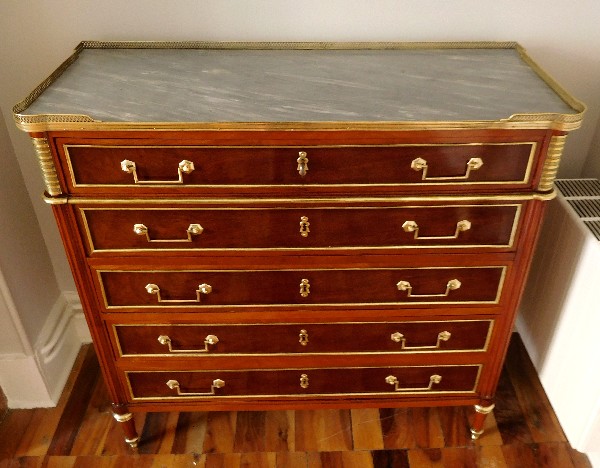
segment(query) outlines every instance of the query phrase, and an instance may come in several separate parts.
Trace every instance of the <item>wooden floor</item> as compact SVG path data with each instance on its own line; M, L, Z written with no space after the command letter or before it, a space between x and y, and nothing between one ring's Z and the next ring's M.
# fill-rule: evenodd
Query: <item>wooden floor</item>
M519 338L515 334L498 390L496 410L487 419L486 433L475 443L469 439L467 418L471 408L326 410L312 411L153 413L136 415L138 429L142 435L142 443L136 451L124 444L122 432L112 417L108 398L93 349L88 346L83 348L57 408L10 411L0 424L0 467L188 467L378 468L415 467L511 467L520 468L543 467L572 468L590 467L587 458L569 447Z

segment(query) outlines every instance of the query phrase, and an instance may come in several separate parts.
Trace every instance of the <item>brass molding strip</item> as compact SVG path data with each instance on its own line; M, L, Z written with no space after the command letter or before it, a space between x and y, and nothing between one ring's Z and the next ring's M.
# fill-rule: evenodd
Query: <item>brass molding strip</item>
M538 190L543 191L552 191L554 182L556 178L561 158L566 140L566 135L559 135L557 136L553 136L550 141L547 153L547 158L544 165L539 185L538 186Z
M68 58L28 96L13 107L13 114L17 127L28 132L63 130L204 130L212 129L230 130L296 130L300 129L323 130L419 130L428 129L443 130L489 128L553 129L563 131L569 131L579 128L586 109L585 105L573 97L528 56L525 49L516 42L349 42L342 43L332 42L209 42L197 41L181 42L83 41L75 49L74 53ZM388 50L433 49L514 49L542 80L560 96L576 112L572 114L543 113L525 114L514 114L505 119L494 121L401 122L242 122L238 123L224 122L101 122L86 115L70 114L53 114L29 115L23 113L46 88L50 86L78 57L84 49L204 49L235 50L239 49L300 50L320 49L343 50L356 49L369 50L384 49Z
M476 412L482 414L486 415L492 412L495 407L495 404L493 404L487 407L484 407L478 404L474 406Z
M429 42L422 41L410 42L364 42L360 41L352 42L272 41L247 42L243 41L222 42L216 41L82 41L75 50L79 52L84 49L204 49L227 50L316 50L350 50L354 49L365 50L400 50L423 49L512 49L520 47L516 41L477 41Z
M42 172L47 194L53 197L61 195L62 191L60 186L56 169L53 161L49 143L47 138L41 138L33 137L32 141L37 158Z
M432 196L376 197L315 198L188 198L163 198L150 200L146 198L91 198L72 196L56 199L45 197L45 202L49 204L117 204L124 205L151 204L202 205L230 203L235 204L269 204L274 203L282 205L298 205L305 206L309 204L384 203L446 202L482 202L491 201L495 202L502 201L527 201L531 200L548 201L556 198L556 190L546 193L532 192L534 193L495 195L478 195L470 196L452 195L444 196L436 195Z
M133 417L132 413L128 413L122 414L113 413L113 416L116 421L121 423L125 422L130 421Z

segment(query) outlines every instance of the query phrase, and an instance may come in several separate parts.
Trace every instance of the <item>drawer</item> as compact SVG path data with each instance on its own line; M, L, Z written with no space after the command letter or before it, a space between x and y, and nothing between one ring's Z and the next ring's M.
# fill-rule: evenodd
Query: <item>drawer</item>
M283 396L354 395L366 394L398 397L423 394L464 393L475 392L482 365L455 365L453 366L428 366L361 368L292 369L193 371L133 371L125 372L126 382L129 388L131 401L150 400L165 400L237 398L248 396L253 398Z
M316 323L235 325L213 324L114 324L112 328L119 356L202 356L225 355L365 353L401 353L471 351L485 351L493 328L494 320L432 321L378 323L336 323L328 324Z
M227 270L145 271L120 271L98 270L97 275L105 309L153 309L161 311L184 308L192 310L215 307L252 307L351 305L387 305L392 304L410 306L417 304L494 304L499 303L506 267L502 266L484 267L369 268L353 269L266 270L252 271Z
M297 249L303 252L320 249L373 248L377 249L408 248L464 248L473 247L512 248L522 206L518 204L497 205L459 205L437 206L315 208L193 208L175 205L164 207L153 205L138 208L128 207L79 207L81 220L90 253L147 253L184 250L188 252L290 249Z
M489 190L489 185L517 184L524 186L529 184L538 146L537 142L363 145L313 146L188 146L131 144L131 140L113 141L106 145L94 139L92 144L75 144L63 142L61 149L65 160L69 190L74 193L101 188L108 192L139 191L152 188L174 192L198 189L249 187L259 188L278 187L341 187L388 186L412 192L415 185L424 190L439 190L442 186L468 188L469 192Z

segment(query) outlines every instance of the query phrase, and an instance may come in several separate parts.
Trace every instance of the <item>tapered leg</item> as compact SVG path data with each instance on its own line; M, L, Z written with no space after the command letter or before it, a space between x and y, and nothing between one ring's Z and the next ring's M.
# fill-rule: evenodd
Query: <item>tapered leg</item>
M488 406L480 405L474 405L475 412L472 423L471 430L471 438L476 441L484 432L483 426L487 415L494 409L495 405L493 404L489 404ZM482 402L484 403L491 403L489 402Z
M128 412L127 407L121 404L112 404L113 410L113 415L116 421L119 422L122 428L125 435L125 442L129 444L132 448L136 448L138 444L139 438L135 426L134 418L132 413Z

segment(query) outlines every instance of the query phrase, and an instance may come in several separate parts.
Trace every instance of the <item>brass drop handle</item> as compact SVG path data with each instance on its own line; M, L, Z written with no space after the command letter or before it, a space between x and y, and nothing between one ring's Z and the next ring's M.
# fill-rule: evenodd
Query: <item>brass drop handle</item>
M450 291L458 289L461 287L461 282L457 279L453 279L447 282L445 293L439 294L421 294L423 295L412 294L412 287L410 282L402 280L397 283L397 289L400 291L407 291L407 297L420 298L446 297L449 295Z
M171 389L176 389L177 395L182 396L208 396L216 394L216 390L224 387L226 382L220 379L215 379L212 383L210 392L199 392L201 393L193 392L185 392L181 391L180 384L177 380L170 380L165 383Z
M309 387L309 379L307 374L301 374L300 379L300 384L301 388L305 389Z
M307 153L304 151L300 151L297 160L298 166L297 164L297 169L301 177L305 177L308 170L308 162Z
M200 224L190 224L186 231L187 235L187 239L151 239L150 237L148 228L143 224L134 224L133 228L133 232L137 235L146 237L147 242L159 243L164 242L193 242L193 236L201 235L204 229Z
M300 285L300 295L305 298L310 294L310 284L308 279L302 279Z
M186 160L181 161L178 165L178 180L139 180L136 163L130 160L124 160L120 162L122 171L133 175L134 183L139 185L144 184L183 184L183 174L189 174L195 170L194 164L192 161Z
M299 343L303 346L305 346L309 343L308 334L307 330L303 329L301 329L299 335Z
M392 375L390 375L385 378L385 382L393 386L395 392L412 392L431 391L434 384L438 384L442 381L442 376L435 374L430 376L429 385L426 387L400 388L398 378Z
M401 350L428 350L439 349L443 341L447 341L451 338L451 333L447 331L441 331L437 337L437 341L435 345L425 346L406 346L406 338L401 332L396 332L391 334L391 340L397 343L401 343Z
M304 216L303 215L300 219L300 228L299 232L302 237L308 237L308 236L310 232L310 222L308 221L308 217Z
M414 159L411 163L411 168L416 171L422 171L422 180L433 181L460 180L464 180L468 179L472 171L479 169L483 164L483 160L480 158L473 158L469 159L466 165L466 170L464 175L458 176L427 177L428 168L429 168L427 161L421 157Z
M168 335L161 335L157 338L160 344L168 346L169 352L176 353L205 353L209 352L209 346L217 344L220 341L216 335L207 335L204 341L205 349L173 349L172 345L172 341Z
M471 222L465 219L457 222L455 231L453 235L445 236L426 236L428 237L419 236L419 228L418 224L414 221L408 220L403 223L402 227L405 232L414 232L414 239L427 240L438 240L457 239L460 233L469 230L471 227Z
M160 303L174 303L201 302L201 293L206 295L212 293L212 286L208 284L204 283L199 285L196 291L196 299L163 299L161 296L160 289L158 285L150 283L145 286L145 288L148 294L153 294L157 296L157 301Z

